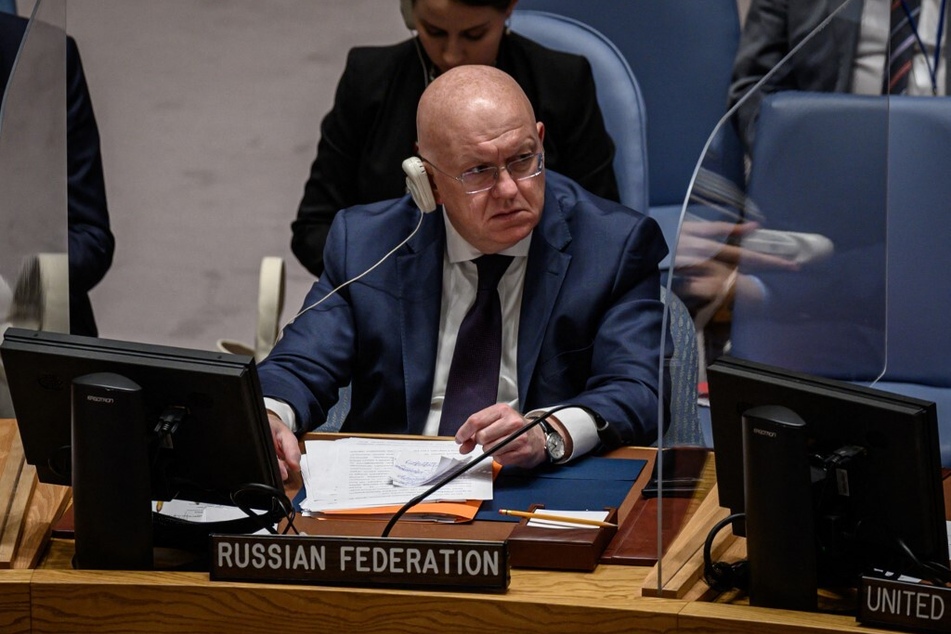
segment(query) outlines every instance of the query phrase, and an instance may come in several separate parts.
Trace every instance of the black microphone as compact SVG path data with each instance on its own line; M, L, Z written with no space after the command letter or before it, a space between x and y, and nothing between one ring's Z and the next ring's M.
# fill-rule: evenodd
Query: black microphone
M547 419L554 414L565 409L572 408L582 409L594 418L599 437L608 430L608 425L601 416L586 406L574 404L566 404L554 408L529 422L489 449L483 452L481 456L451 469L439 480L424 492L412 498L398 509L390 519L382 532L381 537L388 537L390 532L397 522L407 511L487 458L491 456Z

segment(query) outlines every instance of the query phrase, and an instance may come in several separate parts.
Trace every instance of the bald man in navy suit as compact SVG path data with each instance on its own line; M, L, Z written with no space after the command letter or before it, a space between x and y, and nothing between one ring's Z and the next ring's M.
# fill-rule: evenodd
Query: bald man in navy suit
M662 317L659 264L668 251L656 221L640 213L589 193L568 178L544 169L544 123L536 120L530 102L513 78L493 67L468 65L447 71L429 85L419 103L417 121L420 165L439 209L421 217L411 196L343 210L333 223L325 251L326 270L305 300L305 307L315 304L334 288L368 269L421 224L410 240L369 273L292 320L259 372L283 475L300 465L297 435L322 424L342 385L352 384L352 410L340 431L437 435L447 395L447 376L460 322L476 294L476 258L489 253L513 257L498 286L502 312L502 357L495 403L471 413L454 434L462 452L499 443L544 409L572 405L553 416L551 431L535 427L495 455L499 463L527 467L568 460L623 444L648 444L657 438ZM558 434L566 448L565 454L552 455L548 432Z

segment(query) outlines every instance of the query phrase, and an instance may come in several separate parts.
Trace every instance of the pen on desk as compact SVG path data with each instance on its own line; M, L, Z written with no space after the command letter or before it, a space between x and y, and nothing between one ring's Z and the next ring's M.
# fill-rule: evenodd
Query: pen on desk
M599 520L536 512L528 512L504 509L500 509L499 513L505 515L557 522L569 523L600 527L615 527L618 525Z

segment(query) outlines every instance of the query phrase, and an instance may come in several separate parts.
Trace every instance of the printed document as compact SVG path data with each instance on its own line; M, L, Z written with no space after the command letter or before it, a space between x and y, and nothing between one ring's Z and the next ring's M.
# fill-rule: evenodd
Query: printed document
M468 455L461 455L454 441L398 439L345 438L337 440L314 440L305 442L305 454L301 457L306 496L301 505L303 511L312 513L403 504L426 490L449 470L482 455L480 448ZM427 498L426 502L492 499L492 460L486 459Z

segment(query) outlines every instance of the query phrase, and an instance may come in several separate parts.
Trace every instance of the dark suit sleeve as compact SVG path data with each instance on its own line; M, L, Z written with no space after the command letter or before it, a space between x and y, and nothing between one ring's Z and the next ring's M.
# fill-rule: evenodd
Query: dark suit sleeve
M733 107L789 52L788 25L789 8L787 0L753 0L749 9L735 60L729 94L729 106ZM740 136L747 148L752 146L756 119L760 104L766 93L775 90L775 85L765 86L755 94L750 95L739 108L735 116L735 122Z
M587 194L577 192L575 184L549 171L545 194L559 202L546 201L540 234L533 237L525 284L521 323L546 323L537 363L531 370L531 379L522 404L524 411L563 404L579 404L597 412L608 424L607 433L598 434L605 449L625 444L649 444L656 440L658 427L660 354L664 306L661 301L659 263L667 253L667 247L656 220L621 206L587 198ZM571 241L563 253L558 249L545 253L547 243L539 235L556 236L550 229L564 222L570 227ZM563 257L569 259L557 296L547 306L542 297L550 297L551 271L558 271ZM520 348L520 364L531 363L531 347Z
M350 50L344 72L338 84L333 107L322 121L316 158L313 162L296 219L292 224L292 251L300 262L314 275L319 277L324 270L323 251L332 221L339 210L357 202L357 177L366 134L367 117L365 110L373 100L366 92L374 90L368 84L359 49Z
M662 325L664 307L659 297L660 279L658 264L667 253L665 241L655 220L644 217L629 237L615 275L611 296L612 300L601 318L593 346L590 374L585 390L575 401L599 413L609 424L608 433L601 433L601 439L607 449L626 444L648 445L656 440L658 427L659 377Z
M86 293L101 281L111 265L115 246L114 238L110 230L98 129L78 49L74 40L67 38L67 184L68 208L68 249L71 310L71 329L82 334L94 334Z

